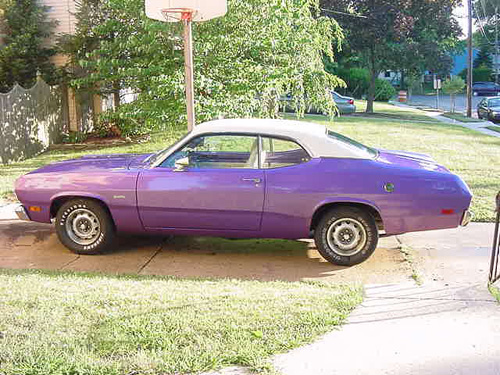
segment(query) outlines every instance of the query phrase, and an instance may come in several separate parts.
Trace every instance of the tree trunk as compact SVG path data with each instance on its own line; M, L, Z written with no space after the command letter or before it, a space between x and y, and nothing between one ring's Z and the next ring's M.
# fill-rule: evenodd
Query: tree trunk
M370 77L370 82L368 90L367 102L366 113L373 113L374 111L374 105L373 107L375 96L375 85L378 74L378 72L373 70L370 70L371 78Z
M115 81L114 83L113 81L113 94L114 110L117 111L120 106L120 85L119 81Z
M379 73L375 66L376 65L375 60L375 52L373 47L371 47L370 50L370 74L371 74L369 87L368 90L367 102L366 113L372 113L374 112L374 108L373 104L375 99L375 86L377 77Z

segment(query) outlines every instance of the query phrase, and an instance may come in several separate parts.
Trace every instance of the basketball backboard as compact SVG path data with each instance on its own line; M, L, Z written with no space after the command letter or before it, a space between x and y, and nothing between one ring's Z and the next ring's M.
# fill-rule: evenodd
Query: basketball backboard
M171 10L177 10L186 9L192 10L192 21L205 21L222 16L227 13L227 0L145 0L145 8L147 17L157 20L167 22L177 22L179 19L171 15L176 13Z

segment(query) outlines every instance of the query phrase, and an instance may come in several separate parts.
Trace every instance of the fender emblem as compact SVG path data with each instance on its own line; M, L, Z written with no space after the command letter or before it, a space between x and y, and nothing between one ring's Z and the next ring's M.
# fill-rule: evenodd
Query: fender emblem
M127 198L123 195L114 195L113 198L116 199L124 199Z
M384 190L387 192L392 193L394 191L395 187L393 183L386 183L384 186Z

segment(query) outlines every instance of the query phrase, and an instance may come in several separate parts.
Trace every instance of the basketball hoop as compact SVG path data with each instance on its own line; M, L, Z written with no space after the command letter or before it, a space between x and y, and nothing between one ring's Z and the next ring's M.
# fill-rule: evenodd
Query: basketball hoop
M192 41L192 33L191 26L192 22L205 21L222 16L227 12L227 0L145 0L145 9L147 17L164 22L182 22L184 26L184 30L183 34L184 44L185 80L185 84L187 115L188 131L193 130L195 121L194 100Z
M160 10L166 21L167 22L192 21L195 17L197 13L197 10L188 8L168 8Z

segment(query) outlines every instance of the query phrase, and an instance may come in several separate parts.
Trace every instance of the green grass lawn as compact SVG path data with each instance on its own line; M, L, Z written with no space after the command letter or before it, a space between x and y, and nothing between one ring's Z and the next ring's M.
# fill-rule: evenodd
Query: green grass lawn
M361 288L302 282L270 282L227 280L184 280L169 278L131 276L127 277L36 271L2 271L0 273L0 373L7 375L69 374L73 375L178 374L196 373L231 365L247 366L253 369L269 369L268 356L286 351L306 343L340 325L362 298Z
M423 111L416 109L408 107L399 107L388 103L382 102L374 102L374 114L362 114L365 116L369 116L375 118L382 118L403 120L414 121L437 122L438 121L426 115ZM355 100L356 109L356 113L364 113L366 109L367 102L364 100Z
M455 113L447 112L442 115L443 116L452 119L462 122L467 123L482 122L483 120L478 119L474 118L470 118L460 113Z
M494 196L500 188L500 162L500 139L455 125L446 124L428 117L417 110L396 107L385 103L376 103L375 110L383 115L400 116L402 119L347 116L343 116L330 121L325 116L307 115L306 120L325 123L334 130L374 147L396 150L404 150L429 154L464 179L473 191L474 195L472 209L475 214L475 221L493 221ZM0 197L12 196L13 182L18 176L52 161L77 157L84 154L97 153L132 152L149 152L158 150L168 146L184 132L179 131L175 133L153 134L150 142L107 148L91 148L84 150L49 151L37 157L22 162L0 167ZM421 123L420 116L428 121ZM411 121L415 115L417 120Z

